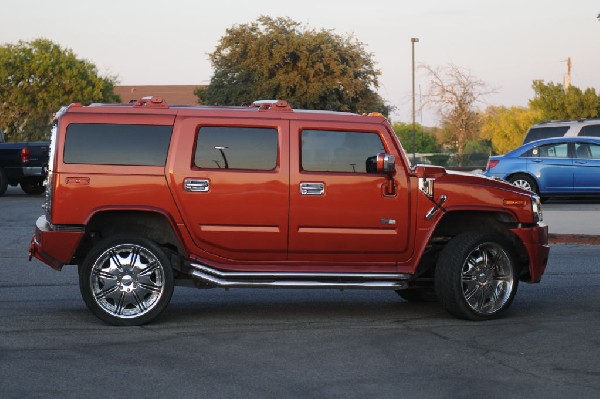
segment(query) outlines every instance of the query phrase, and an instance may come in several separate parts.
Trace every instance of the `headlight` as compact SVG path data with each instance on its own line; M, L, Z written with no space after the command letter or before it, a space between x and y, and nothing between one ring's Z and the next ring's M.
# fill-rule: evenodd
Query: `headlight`
M532 195L532 211L534 220L536 223L539 222L543 221L543 216L540 197L536 195Z

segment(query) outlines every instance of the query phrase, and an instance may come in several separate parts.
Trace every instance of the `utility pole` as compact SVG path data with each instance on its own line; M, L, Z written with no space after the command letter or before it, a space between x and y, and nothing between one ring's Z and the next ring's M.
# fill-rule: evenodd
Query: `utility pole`
M416 133L415 110L415 43L419 42L419 38L411 38L412 50L412 113L413 147L413 164L417 165L416 164Z
M562 61L567 63L567 72L564 76L563 87L564 91L566 92L571 85L571 72L572 64L571 57L568 57L566 61Z

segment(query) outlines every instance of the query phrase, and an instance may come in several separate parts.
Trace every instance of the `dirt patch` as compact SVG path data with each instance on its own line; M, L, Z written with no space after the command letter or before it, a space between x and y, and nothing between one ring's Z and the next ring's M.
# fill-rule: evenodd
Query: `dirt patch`
M600 245L600 235L573 234L554 234L550 233L548 236L550 244L581 244L596 245Z

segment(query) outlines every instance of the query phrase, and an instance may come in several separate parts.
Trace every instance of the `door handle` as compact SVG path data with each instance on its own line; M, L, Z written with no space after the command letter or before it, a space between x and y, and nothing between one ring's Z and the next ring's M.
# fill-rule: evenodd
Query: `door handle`
M210 188L210 184L208 179L196 179L186 178L184 181L184 190L187 192L208 192Z
M316 182L302 182L304 183L300 183L300 194L303 195L324 195L325 191L325 185L324 183Z

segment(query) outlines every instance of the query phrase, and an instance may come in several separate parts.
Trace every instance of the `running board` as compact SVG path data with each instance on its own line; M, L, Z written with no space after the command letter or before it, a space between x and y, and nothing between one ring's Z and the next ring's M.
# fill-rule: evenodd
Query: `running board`
M405 289L410 275L406 274L380 273L316 273L258 272L227 272L215 269L208 266L196 263L188 263L191 269L189 274L194 278L210 285L227 288L322 288L345 289Z

